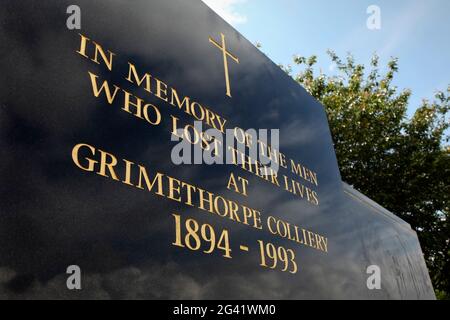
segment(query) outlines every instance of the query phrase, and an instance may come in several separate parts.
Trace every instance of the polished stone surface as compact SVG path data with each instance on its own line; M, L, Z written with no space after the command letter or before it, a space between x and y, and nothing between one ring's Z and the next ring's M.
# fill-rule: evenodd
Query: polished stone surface
M0 170L0 298L141 298L145 299L188 298L340 299L433 299L434 295L416 235L407 224L387 213L355 191L342 185L324 108L256 48L200 1L173 0L129 1L76 1L82 12L82 30L66 29L66 9L74 1L6 1L0 8L0 146L2 153ZM175 143L171 141L170 115L177 116L183 124L192 123L193 117L124 80L130 62L173 87L183 96L187 95L227 119L227 128L280 129L280 151L317 173L319 186L304 182L319 193L319 207L232 165L173 165L170 156ZM271 215L326 237L328 241L327 253L274 236L266 229L259 230L80 169L72 161L72 149L78 143L85 143L146 167L150 173L161 172L260 211L263 221ZM174 213L213 225L216 230L229 229L233 258L227 260L217 251L211 254L174 247ZM158 106L164 120L158 127L123 112L121 102L108 104L104 98L94 98L88 71ZM299 271L295 274L261 267L257 239L295 250ZM116 54L112 72L77 53L81 42L79 32ZM226 36L227 49L239 58L239 64L228 59L232 98L225 94L223 59L219 50L209 42L209 36L219 42L221 32ZM66 268L70 265L81 266L83 291L71 291L66 288ZM249 181L247 198L226 188L231 172ZM366 268L377 264L381 270L381 290L368 290ZM239 244L249 245L250 252L239 251Z

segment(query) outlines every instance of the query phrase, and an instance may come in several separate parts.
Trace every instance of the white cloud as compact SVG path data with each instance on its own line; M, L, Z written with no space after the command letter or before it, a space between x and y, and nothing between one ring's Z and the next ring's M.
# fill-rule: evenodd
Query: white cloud
M246 2L248 0L201 0L212 9L219 15L229 23L233 25L242 24L247 22L247 16L241 14L236 11L236 5L242 3Z
M392 55L394 50L400 46L403 41L413 38L416 31L415 27L417 26L421 19L425 18L432 10L432 3L424 1L417 0L410 4L402 13L398 15L395 21L392 32L390 32L390 35L385 44L381 49L379 53L380 57Z
M329 69L330 72L334 72L337 68L337 64L335 63L331 63L333 64L330 64L328 69Z

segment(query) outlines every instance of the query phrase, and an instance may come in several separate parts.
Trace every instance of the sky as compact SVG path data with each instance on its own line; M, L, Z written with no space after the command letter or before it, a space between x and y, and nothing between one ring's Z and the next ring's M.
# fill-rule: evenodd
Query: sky
M400 89L410 89L412 93L408 113L410 117L416 108L420 106L422 99L432 99L437 90L445 90L450 83L450 0L343 0L337 1L321 0L202 0L232 25L250 41L262 44L262 51L276 63L290 64L294 55L309 56L314 54L318 56L318 66L326 75L334 75L336 70L326 53L327 49L332 49L342 58L349 52L353 54L357 63L369 64L371 56L376 52L380 57L380 66L385 65L393 57L399 58L399 72L394 83ZM373 5L379 7L380 29L368 28L367 20L374 17L374 11L368 12L368 8Z

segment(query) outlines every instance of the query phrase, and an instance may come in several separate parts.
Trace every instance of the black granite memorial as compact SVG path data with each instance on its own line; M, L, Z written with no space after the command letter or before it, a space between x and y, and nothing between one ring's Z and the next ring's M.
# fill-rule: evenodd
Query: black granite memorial
M75 1L81 12L81 29L69 30L67 9L74 1L8 1L0 6L0 150L0 298L131 299L435 299L416 233L407 224L348 186L342 184L324 108L293 80L241 35L200 1L172 0L124 1ZM245 153L256 146L260 160ZM205 159L208 153L216 162L210 165ZM263 139L262 129L270 130L268 139Z

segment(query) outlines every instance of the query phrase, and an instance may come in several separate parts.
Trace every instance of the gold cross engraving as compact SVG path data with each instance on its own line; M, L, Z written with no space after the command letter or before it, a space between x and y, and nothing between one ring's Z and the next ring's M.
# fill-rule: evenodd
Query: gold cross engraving
M239 59L235 56L229 52L227 50L225 40L225 36L222 32L221 35L221 41L222 43L220 44L210 37L209 38L209 42L213 44L222 51L223 55L224 65L225 76L226 88L226 95L232 98L231 94L231 90L229 77L228 64L228 57L229 57L239 64Z

